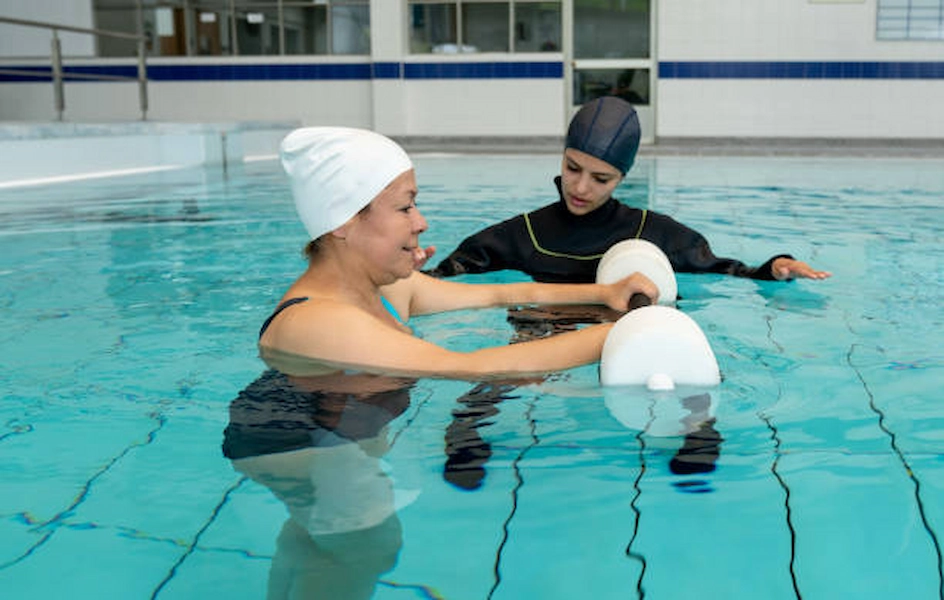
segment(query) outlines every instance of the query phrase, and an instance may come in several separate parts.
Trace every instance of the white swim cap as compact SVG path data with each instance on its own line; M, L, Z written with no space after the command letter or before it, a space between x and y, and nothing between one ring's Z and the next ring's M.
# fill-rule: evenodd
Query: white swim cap
M367 205L398 176L413 168L411 160L400 146L385 136L368 130L340 127L309 127L294 130L283 139L280 150L282 166L289 176L296 209L311 239L315 239L343 225Z

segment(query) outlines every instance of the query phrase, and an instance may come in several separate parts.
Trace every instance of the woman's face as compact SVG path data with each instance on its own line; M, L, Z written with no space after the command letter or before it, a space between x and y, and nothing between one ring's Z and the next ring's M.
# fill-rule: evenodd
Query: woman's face
M381 277L390 280L377 282L382 285L410 276L414 268L414 254L419 245L419 235L427 230L428 224L416 205L417 188L414 171L410 169L399 176L371 201L368 209L361 212L349 223L350 227L346 233L347 243L363 251L371 264L380 267L382 271L392 277Z
M615 188L623 178L623 174L610 164L581 151L568 147L564 152L562 164L562 186L563 198L568 209L574 215L585 215L597 209L607 201Z

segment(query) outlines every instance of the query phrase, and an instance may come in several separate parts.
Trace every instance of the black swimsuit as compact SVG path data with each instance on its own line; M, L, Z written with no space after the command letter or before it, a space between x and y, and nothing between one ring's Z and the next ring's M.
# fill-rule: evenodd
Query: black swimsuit
M275 317L279 315L282 311L291 306L297 304L307 301L309 297L295 297L287 300L278 305L271 315L266 319L260 329L259 334L260 339L268 328Z
M277 306L273 312L264 322L260 329L259 336L260 339L268 328L273 320L283 311L290 306L307 301L309 297L297 297L286 300ZM388 312L401 324L405 324L393 306L385 297L381 296L381 302Z

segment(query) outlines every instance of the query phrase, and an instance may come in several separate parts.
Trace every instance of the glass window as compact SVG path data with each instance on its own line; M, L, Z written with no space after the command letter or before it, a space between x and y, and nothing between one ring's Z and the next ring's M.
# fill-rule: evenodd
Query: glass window
M331 7L332 54L370 54L370 9L369 4L356 4L354 5L337 5Z
M137 33L139 18L147 43L150 56L320 54L349 54L366 55L370 53L370 0L93 0L96 28ZM135 56L136 42L100 37L98 42L99 56Z
M879 0L877 9L876 36L878 40L944 40L944 0Z
M457 51L456 6L452 3L433 3L429 4L415 4L410 6L410 48L413 53L443 52L445 50Z
M505 2L498 3L462 3L462 43L472 47L472 51L485 52L509 52L509 3Z
M123 0L95 0L94 7L94 26L99 29L134 34L138 33L137 8L135 1ZM155 14L157 12L152 8L144 14L144 31L148 33L148 52L154 54L156 39L154 33L158 28L157 17L160 17L160 28L165 31L177 27L173 11L159 11L163 14ZM97 51L99 56L136 56L137 46L135 41L101 36L96 36Z
M559 52L561 48L562 25L561 20L561 6L559 2L544 2L528 3L516 2L514 10L515 34L514 39L514 52Z
M611 95L621 97L635 106L646 105L650 104L650 74L649 69L577 69L574 73L574 103L580 105L602 96Z
M650 0L623 0L616 2L605 0L574 0L574 58L600 59L650 58Z
M502 52L561 52L561 0L410 0L408 4L410 19L410 52L415 53Z
M236 39L238 43L238 53L242 55L280 55L279 40L279 16L277 8L257 7L248 7L242 10L237 10L235 15L236 27Z
M328 16L326 6L286 6L283 10L283 17L285 41L285 55L295 55L328 54Z

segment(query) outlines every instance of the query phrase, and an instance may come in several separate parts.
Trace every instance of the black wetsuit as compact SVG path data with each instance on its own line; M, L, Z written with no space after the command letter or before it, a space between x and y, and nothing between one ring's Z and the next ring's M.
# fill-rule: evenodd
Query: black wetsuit
M676 272L693 273L717 273L764 280L773 280L771 265L776 258L791 256L784 254L773 257L759 267L753 268L738 260L715 256L704 236L664 214L630 207L612 198L599 208L586 215L576 216L569 212L561 194L560 176L554 180L562 199L535 211L517 216L482 230L465 239L457 249L427 273L440 278L469 273L481 273L507 269L524 272L538 282L559 283L592 283L595 279L597 266L604 252L616 243L628 239L643 239L654 243L665 253Z

